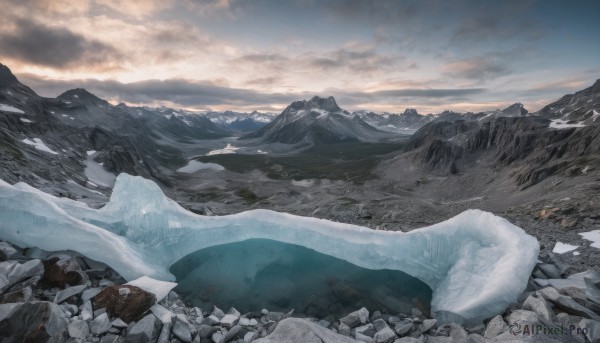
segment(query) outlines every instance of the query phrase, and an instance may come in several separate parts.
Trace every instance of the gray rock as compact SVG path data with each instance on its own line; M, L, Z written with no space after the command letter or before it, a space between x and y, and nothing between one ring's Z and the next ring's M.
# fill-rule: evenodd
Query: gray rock
M508 331L509 328L507 324L502 317L503 316L498 315L497 316L491 319L488 324L485 331L484 336L487 339L492 339L501 334L507 331Z
M124 322L124 321L119 318L118 318L114 320L113 320L111 324L112 326L120 329L127 328L128 326L128 324Z
M552 303L558 308L567 313L591 319L598 321L600 321L600 315L598 315L589 309L573 300L572 298L559 294L557 290L550 287L546 287L538 292L545 298Z
M379 331L388 326L386 322L382 319L376 319L372 322L374 326L376 331Z
M542 318L548 321L554 321L555 317L553 310L543 297L535 297L534 295L530 295L524 302L522 307L523 309L532 311Z
M271 311L266 315L266 319L270 321L274 321L276 322L281 320L284 314L285 313L279 312L275 312Z
M469 343L486 343L487 341L483 336L473 333L469 335L468 336L466 342Z
M127 343L141 343L153 341L157 338L158 334L161 330L162 324L159 319L152 314L148 314L136 323L129 328L126 336L124 342Z
M216 316L211 314L211 315L201 320L200 324L211 325L215 325L220 323L220 319Z
M154 304L150 309L151 311L156 317L160 319L163 324L171 323L173 318L175 314L164 307L158 304Z
M457 324L451 322L450 326L450 330L449 337L455 342L463 342L467 341L468 334L467 333L463 327Z
M225 314L222 310L215 306L214 307L212 313L212 315L216 316L219 320L225 316Z
M171 323L164 323L162 328L158 339L156 343L169 343L169 339L171 334Z
M352 330L349 326L344 323L340 323L338 327L338 333L345 336L351 336L352 332Z
M354 337L357 341L367 343L375 343L375 342L374 338L364 335L363 335L359 333L355 333Z
M579 323L579 327L586 330L586 337L588 338L591 343L600 343L600 322L588 319L582 319Z
M408 333L413 327L413 322L412 320L407 318L396 324L395 329L396 333L401 336L402 336Z
M114 334L107 334L101 338L100 343L118 343L119 341L119 336Z
M224 341L225 335L224 333L220 331L217 331L213 333L211 337L212 342L217 343L223 343Z
M20 252L15 249L12 245L6 242L0 242L0 255L6 259L4 260L13 260L17 258L22 256Z
M587 278L583 278L586 284L586 289L585 294L587 298L588 299L595 303L600 305L600 289L598 286L598 284L591 279Z
M78 320L71 322L68 327L68 332L70 336L70 337L83 339L87 337L90 333L89 327L87 322L82 320Z
M192 337L188 322L185 322L178 317L176 316L173 321L173 335L183 342L189 343L192 341Z
M397 337L395 333L389 326L385 325L382 329L376 332L374 336L375 342L380 343L390 343L394 341Z
M214 326L203 324L202 324L198 326L198 336L202 337L203 338L211 337L211 336L214 332L218 330L218 328Z
M225 334L224 339L223 337L224 342L228 342L232 340L240 331L241 330L241 326L237 325L233 327Z
M278 323L278 324L274 331L269 335L263 338L253 341L257 343L279 343L283 342L296 343L357 343L354 339L335 333L307 320L295 318L287 318Z
M91 299L97 295L101 290L100 288L88 288L83 291L81 297L82 301L85 302Z
M239 316L237 316L233 314L227 314L221 318L220 323L222 326L228 329L232 328L233 326L237 325L237 324L239 320ZM272 311L269 315L271 315Z
M54 299L55 303L59 304L65 301L71 297L81 293L82 292L87 288L87 285L77 285L79 286L75 286L67 288L58 292L57 293Z
M50 302L36 301L37 302L14 303L4 304L0 305L0 334L3 342L25 342L27 338L33 341L60 341L67 330L69 322L61 308L57 305Z
M249 343L255 340L258 336L259 335L255 332L250 331L245 334L243 340L244 343Z
M539 322L538 316L535 312L524 310L519 309L511 312L507 319L509 326L518 323L522 325L527 324L535 324Z
M362 324L366 323L369 317L369 311L365 308L364 307L359 310L351 313L344 317L340 319L340 323L341 322L347 325L351 328L354 328Z
M397 339L393 342L396 343L421 343L424 341L422 340L417 338L409 337L403 337L398 339Z
M461 342L459 341L452 341L454 340L450 337L444 336L431 336L427 335L426 338L427 343L446 343Z
M36 276L42 276L44 272L43 264L40 260L36 259L25 262L22 264L16 261L6 261L0 263L0 294L4 293L8 289L15 284L26 279Z
M31 286L27 286L18 290L8 292L0 296L0 304L13 303L29 301L32 297L33 293Z
M93 319L93 310L92 306L91 301L87 300L89 301L84 302L84 303L81 307L81 319L84 320L88 321L92 319Z
M93 335L100 335L108 331L111 327L112 326L108 316L106 313L102 313L101 315L97 316L94 320L89 323L89 327L90 331Z
M538 266L543 273L550 279L560 279L561 277L559 269L553 264L540 264L542 265L538 265Z
M423 321L424 322L420 325L419 330L420 331L422 335L423 334L427 332L437 324L437 320L435 319L427 319Z
M365 325L358 327L354 329L354 335L359 334L364 336L373 337L374 335L377 331L374 326L374 325L370 323Z

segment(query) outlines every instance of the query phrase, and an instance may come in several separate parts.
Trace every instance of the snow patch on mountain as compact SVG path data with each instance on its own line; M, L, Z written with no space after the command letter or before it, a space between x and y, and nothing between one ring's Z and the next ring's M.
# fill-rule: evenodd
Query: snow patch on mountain
M41 139L37 138L29 139L27 138L20 141L22 142L29 145L34 146L35 149L46 152L51 154L58 155L58 152L55 151L49 148Z

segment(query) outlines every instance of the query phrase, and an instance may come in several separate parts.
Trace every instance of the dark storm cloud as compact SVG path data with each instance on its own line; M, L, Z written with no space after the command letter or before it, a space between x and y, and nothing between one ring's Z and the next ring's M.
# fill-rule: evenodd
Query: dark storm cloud
M261 106L267 104L287 104L297 100L310 98L316 93L310 92L284 93L269 93L248 89L235 88L219 85L209 81L199 82L179 79L165 80L149 80L131 83L125 83L109 80L105 81L95 80L74 80L68 81L43 79L30 74L18 77L24 82L43 95L54 96L71 88L82 87L101 97L134 103L152 103L156 101L164 101L177 104L183 107L193 107L227 105L234 106ZM483 88L470 88L468 89L406 89L384 90L372 92L350 91L335 89L326 90L318 95L325 96L332 95L342 100L341 105L350 106L365 102L407 98L434 99L456 99L485 92Z
M122 57L114 48L100 42L88 39L65 28L47 26L28 19L19 18L15 22L15 30L0 32L0 57L11 58L38 65L59 68L64 68L81 65L92 66L98 66L108 64L107 62Z

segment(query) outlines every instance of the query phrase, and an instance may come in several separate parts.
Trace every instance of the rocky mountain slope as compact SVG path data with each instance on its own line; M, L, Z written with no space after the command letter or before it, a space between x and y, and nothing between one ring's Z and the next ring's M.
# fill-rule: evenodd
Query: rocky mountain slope
M340 108L333 97L323 98L316 96L310 100L296 101L289 106L269 124L254 132L243 136L243 138L260 138L263 142L292 144L303 143L329 143L355 141L376 141L386 136L383 132L369 125L363 120Z
M277 115L272 113L263 113L256 111L249 113L245 113L230 111L218 112L213 111L201 114L201 115L222 128L236 132L251 132L260 129L272 121Z
M557 113L567 113L570 105L564 108L565 98L572 99L572 96L567 96L531 115L518 103L502 111L492 112L477 118L447 114L445 119L441 118L424 126L413 135L406 148L406 155L412 162L440 175L454 174L464 172L481 165L502 170L511 175L515 182L523 187L531 186L552 175L559 173L570 175L585 173L592 168L600 168L600 122L595 122L590 116L583 120L589 124L571 125L556 127L554 119ZM600 89L597 84L576 94L577 102L587 104L587 107L577 107L590 115L598 105ZM549 108L557 109L557 112L548 112Z
M372 126L373 126L380 130L385 131L409 134L435 119L435 115L420 115L416 109L408 108L401 114L380 113L382 114L365 111L354 112L353 114L357 116Z
M0 178L8 182L24 181L42 189L49 189L61 183L61 192L76 191L90 197L97 197L97 191L110 186L110 179L122 172L150 177L163 184L168 184L169 180L164 174L165 168L182 165L187 161L178 145L189 144L196 140L224 137L230 134L204 117L185 115L170 109L156 109L129 107L123 104L114 106L83 89L70 90L55 98L43 98L28 87L20 83L7 66L0 65L0 151L1 159Z

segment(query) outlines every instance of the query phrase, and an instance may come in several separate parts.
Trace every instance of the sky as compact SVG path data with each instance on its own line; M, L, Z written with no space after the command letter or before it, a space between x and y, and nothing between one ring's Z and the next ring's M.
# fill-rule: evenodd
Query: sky
M334 96L342 109L400 113L406 108L415 108L421 113L435 113L447 110L476 112L501 108L520 101L532 112L564 95L591 86L600 76L600 0L553 1L429 0L413 1L391 0L205 0L77 0L0 0L0 63L7 65L19 79L43 96L54 97L69 89L80 87L114 103L123 102L132 105L167 106L192 110L282 111L292 101L319 96Z

